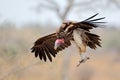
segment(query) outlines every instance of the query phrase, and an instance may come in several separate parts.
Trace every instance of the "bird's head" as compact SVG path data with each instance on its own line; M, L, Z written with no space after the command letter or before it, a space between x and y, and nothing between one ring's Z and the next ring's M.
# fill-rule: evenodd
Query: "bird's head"
M56 50L60 45L64 44L65 38L65 33L63 32L59 33L57 33L57 38L55 42L54 49Z
M64 44L64 39L56 39L54 47L55 51L60 45Z

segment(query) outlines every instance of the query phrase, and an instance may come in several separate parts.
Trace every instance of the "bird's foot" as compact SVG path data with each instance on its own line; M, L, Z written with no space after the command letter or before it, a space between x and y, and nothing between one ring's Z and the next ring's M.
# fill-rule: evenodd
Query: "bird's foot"
M80 65L80 64L85 62L91 58L87 57L85 58L80 60L78 65L76 66L79 67Z

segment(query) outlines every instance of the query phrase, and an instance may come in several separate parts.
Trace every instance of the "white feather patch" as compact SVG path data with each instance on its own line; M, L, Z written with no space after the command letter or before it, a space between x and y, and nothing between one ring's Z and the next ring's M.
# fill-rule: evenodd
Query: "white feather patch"
M73 37L77 46L82 50L79 51L84 52L86 51L86 46L83 44L81 34L82 36L83 30L81 29L77 29L73 31Z

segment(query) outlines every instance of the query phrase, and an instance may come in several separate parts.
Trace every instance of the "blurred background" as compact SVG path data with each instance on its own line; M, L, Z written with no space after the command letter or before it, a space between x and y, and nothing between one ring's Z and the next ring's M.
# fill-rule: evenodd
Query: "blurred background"
M0 0L0 80L55 80L120 80L120 0L58 0L5 0ZM78 51L75 47L76 46L72 46L65 50L59 53L53 61L53 63L40 61L39 58L35 58L33 52L32 54L30 48L32 47L35 40L50 33L55 32L56 29L60 27L61 23L66 20L81 21L97 13L98 13L100 14L95 18L103 17L107 17L103 21L108 22L103 27L105 28L99 28L94 30L94 32L100 35L102 39L102 47L97 49L96 51L88 48L87 52L91 59L77 67L75 66L77 65L80 58Z

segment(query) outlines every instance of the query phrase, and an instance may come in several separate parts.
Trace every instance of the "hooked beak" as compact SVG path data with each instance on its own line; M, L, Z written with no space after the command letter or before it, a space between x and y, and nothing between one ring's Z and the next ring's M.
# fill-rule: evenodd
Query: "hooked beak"
M64 39L57 39L55 42L54 48L55 50L61 45L64 43Z
M58 44L55 44L54 48L55 50L60 46Z

